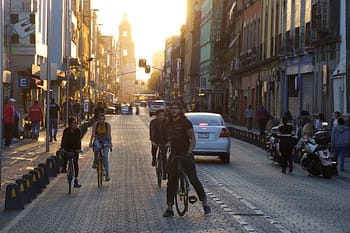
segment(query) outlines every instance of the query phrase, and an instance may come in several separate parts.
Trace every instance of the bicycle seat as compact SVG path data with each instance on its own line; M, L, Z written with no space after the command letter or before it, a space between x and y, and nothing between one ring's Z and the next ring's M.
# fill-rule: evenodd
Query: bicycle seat
M77 153L75 152L69 152L65 151L64 154L67 159L71 159L75 157Z

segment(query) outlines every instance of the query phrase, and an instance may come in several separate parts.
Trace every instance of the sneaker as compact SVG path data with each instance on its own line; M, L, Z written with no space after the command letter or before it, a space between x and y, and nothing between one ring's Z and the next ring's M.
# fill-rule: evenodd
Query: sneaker
M156 165L156 159L154 157L152 160L152 166L155 167Z
M210 214L211 213L211 209L210 206L203 206L204 212L206 214Z
M97 163L98 162L94 161L92 167L94 169L98 168L97 167Z
M67 173L67 170L65 169L63 169L59 172L63 173Z
M173 210L171 210L167 208L164 214L163 213L163 217L173 217L174 215L174 214Z
M105 181L110 181L110 178L108 174L106 174L105 177Z
M77 178L74 183L74 186L72 187L76 188L80 188L81 186L81 184L79 184Z

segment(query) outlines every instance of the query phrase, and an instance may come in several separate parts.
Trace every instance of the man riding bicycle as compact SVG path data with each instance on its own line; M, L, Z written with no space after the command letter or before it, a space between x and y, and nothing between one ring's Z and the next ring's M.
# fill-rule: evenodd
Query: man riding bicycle
M173 210L174 200L177 184L177 160L173 160L172 157L185 157L182 161L183 168L195 190L202 204L205 214L209 214L211 212L210 208L207 203L207 198L202 185L197 176L194 161L194 157L192 151L194 148L196 142L192 124L184 115L182 111L180 103L175 102L170 105L170 114L167 126L167 137L170 144L171 149L171 153L169 157L167 169L168 173L167 200L167 208L162 217L172 217L174 214Z
M110 180L109 173L109 166L108 155L110 148L112 148L111 127L110 123L105 122L105 115L101 113L100 113L98 117L98 120L94 123L93 127L90 141L89 146L94 148L94 159L93 168L97 168L98 151L101 146L104 145L109 145L102 148L103 150L104 162L105 176L105 180L108 181Z
M157 110L156 115L157 117L150 122L150 138L152 145L151 151L152 155L152 166L156 166L156 158L158 148L160 151L161 147L166 147L167 140L166 135L166 126L165 111L163 110ZM166 149L162 149L164 150L161 150L162 154L161 154L163 162L163 177L167 177L165 175L165 169L167 160L166 155Z
M68 127L64 129L62 138L61 143L61 150L65 151L66 152L76 152L74 157L73 162L75 173L74 188L80 188L81 186L78 182L79 164L78 166L79 153L81 150L81 132L79 128L77 126L77 122L76 118L72 117L68 119ZM66 173L67 162L67 158L64 154L63 163L63 168L60 173Z

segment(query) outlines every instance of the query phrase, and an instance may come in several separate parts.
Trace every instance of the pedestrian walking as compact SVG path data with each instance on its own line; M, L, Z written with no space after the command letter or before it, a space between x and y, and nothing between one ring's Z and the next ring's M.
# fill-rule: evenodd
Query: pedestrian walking
M294 145L293 142L292 138L294 129L292 125L293 124L288 123L289 120L287 116L283 116L285 117L282 117L282 125L278 127L279 132L278 136L279 138L279 149L281 153L281 157L282 161L281 160L282 169L282 173L286 173L287 166L289 169L290 174L293 170L293 163L292 154Z
M303 128L307 123L311 123L311 120L310 120L308 111L304 110L302 110L299 117L297 119L297 134L298 138L304 137L302 135Z
M247 109L246 109L244 113L244 117L245 117L248 130L248 131L252 129L253 119L254 115L254 111L252 110L252 106L250 105L249 104Z
M349 128L345 125L344 124L344 120L341 116L337 119L337 123L336 126L332 128L331 143L332 147L333 147L335 159L336 162L340 161L340 165L341 171L345 171L344 163L345 161L345 157L350 140L350 133Z
M29 117L31 121L32 135L33 139L38 140L39 136L40 128L40 122L42 118L42 110L37 100L35 100L33 104L30 108L29 113Z
M72 113L73 117L75 117L76 118L78 122L80 122L81 116L81 106L79 102L80 101L74 100L72 106Z
M5 147L7 148L11 147L12 140L15 123L15 108L16 100L13 98L9 98L7 102L3 107L3 127L4 127L3 131L4 135L3 136L5 139Z
M260 133L260 135L265 135L265 133L266 125L270 117L270 115L266 109L264 108L263 104L260 104L258 111L257 110L256 115L258 122Z
M53 96L50 100L49 113L49 141L52 142L52 140L57 141L57 138L56 138L58 130L58 118L60 109L58 105L55 101L55 99ZM53 130L53 135L52 133Z
M181 161L184 169L200 200L202 204L205 214L209 214L211 211L209 205L208 207L207 198L202 185L198 178L195 166L194 160L194 156L192 152L195 146L196 142L192 124L185 116L182 110L182 104L175 102L170 105L170 111L169 122L167 125L167 130L168 144L170 144L171 152L169 157L167 169L168 169L167 198L167 208L162 217L172 217L174 214L173 210L174 200L176 190L177 174L177 160L171 159L176 156L180 156L185 159Z

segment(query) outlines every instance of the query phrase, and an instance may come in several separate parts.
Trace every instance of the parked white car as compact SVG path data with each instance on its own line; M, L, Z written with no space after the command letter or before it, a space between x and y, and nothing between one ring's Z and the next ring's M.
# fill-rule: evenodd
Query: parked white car
M166 108L166 104L164 100L153 100L150 102L149 111L149 116L152 117L152 116L157 114L155 113L159 110L164 110Z
M189 113L185 113L186 116L192 123L196 140L196 144L193 153L196 155L203 155L218 156L225 164L230 162L230 146L231 141L229 131L225 125L225 122L220 114L204 112L191 112Z

